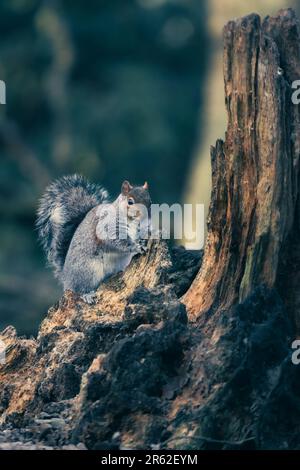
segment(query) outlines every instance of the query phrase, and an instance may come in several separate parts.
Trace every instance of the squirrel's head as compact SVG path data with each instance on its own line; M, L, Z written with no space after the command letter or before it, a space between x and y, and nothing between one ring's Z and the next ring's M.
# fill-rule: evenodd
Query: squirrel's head
M128 216L131 218L136 218L142 216L140 208L142 206L146 207L147 214L150 210L151 204L151 200L149 192L149 187L146 181L143 186L134 186L129 183L126 179L122 184L121 188L121 192L123 200L127 207Z

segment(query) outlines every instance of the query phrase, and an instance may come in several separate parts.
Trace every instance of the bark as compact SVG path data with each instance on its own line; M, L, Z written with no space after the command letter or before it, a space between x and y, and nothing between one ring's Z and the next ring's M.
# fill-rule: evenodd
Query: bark
M18 338L13 328L6 329L0 337L6 346L6 362L0 368L1 387L0 396L3 430L10 423L11 440L20 440L20 434L42 445L58 446L82 443L90 449L110 448L300 448L300 372L290 359L290 345L300 323L298 294L299 276L299 161L300 141L299 108L291 102L291 82L300 76L299 28L293 10L281 10L275 18L266 18L263 22L254 14L227 24L224 30L224 63L225 99L228 116L228 125L225 142L219 140L212 150L212 194L205 251L200 271L201 257L181 249L171 250L164 242L150 242L147 255L135 259L126 272L110 279L99 288L96 306L87 306L69 291L50 311L41 326L37 339Z
M236 21L229 22L224 29L224 64L225 98L228 120L225 143L219 140L211 150L212 168L212 196L208 226L208 235L202 268L183 300L187 307L191 318L196 318L211 309L215 310L229 307L238 301L242 301L260 284L275 287L279 274L278 267L290 251L288 237L298 226L298 188L300 135L299 108L291 102L292 82L300 76L300 60L299 35L295 16L291 10L282 10L276 18L266 18L261 26L259 16L254 14ZM299 273L299 259L294 250L294 272Z

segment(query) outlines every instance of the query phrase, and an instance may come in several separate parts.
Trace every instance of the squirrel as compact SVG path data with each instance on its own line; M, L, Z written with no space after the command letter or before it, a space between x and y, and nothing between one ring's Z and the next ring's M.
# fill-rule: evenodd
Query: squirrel
M99 185L91 183L81 175L65 176L53 182L46 190L39 203L36 225L38 232L39 239L46 254L49 263L54 269L55 275L63 285L64 290L70 290L81 295L82 299L88 303L94 303L96 299L95 291L104 279L125 269L136 254L140 254L146 251L146 242L149 232L149 220L151 201L147 182L142 186L132 186L127 180L122 183L120 194L114 202L109 203L108 192Z

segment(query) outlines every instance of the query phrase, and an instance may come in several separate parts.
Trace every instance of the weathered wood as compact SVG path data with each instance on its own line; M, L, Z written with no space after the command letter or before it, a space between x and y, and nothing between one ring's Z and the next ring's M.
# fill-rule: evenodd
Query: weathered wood
M1 341L6 345L6 359L4 364L0 366L0 381L2 385L2 398L5 393L8 398L2 420L13 414L22 416L29 408L38 410L44 394L40 392L41 400L38 399L37 388L49 388L47 395L51 395L51 382L59 369L59 365L69 361L73 357L72 348L81 343L84 350L84 334L89 328L98 325L114 329L116 333L122 336L118 329L124 320L124 312L128 306L130 297L140 285L149 290L164 285L172 265L168 247L164 242L150 241L147 254L134 259L124 274L117 275L101 285L97 292L98 300L94 306L86 304L71 292L67 292L58 304L49 310L48 314L40 326L37 340L29 340L17 337L15 329L11 327L7 328L0 336ZM50 342L54 340L49 350L40 346ZM78 355L83 354L83 350L78 350Z
M227 441L239 441L253 438L255 448L299 448L300 444L298 437L300 417L298 412L290 410L288 403L300 404L296 384L299 379L299 369L292 364L290 357L291 340L298 332L292 325L300 323L299 280L300 267L299 244L299 165L300 143L299 108L291 102L292 83L300 74L299 25L293 10L281 10L275 18L267 17L262 23L256 14L227 23L224 29L224 64L225 100L228 116L228 124L225 141L219 140L212 150L212 194L208 224L208 233L202 266L191 287L182 298L187 307L189 318L195 322L194 345L186 359L186 366L189 370L189 386L184 388L173 402L170 415L174 421L173 446L179 445L184 433L187 446L199 436L198 444L199 448L210 448L201 435ZM233 444L222 443L219 448L232 448ZM185 415L182 410L186 407L190 410Z
M228 124L225 142L220 141L211 149L212 167L212 194L208 226L208 234L202 267L192 286L182 299L187 306L190 318L195 319L211 309L223 309L245 299L255 287L263 283L270 287L276 285L281 254L289 250L287 246L294 223L298 224L298 192L300 139L299 110L291 101L291 82L300 76L300 51L299 32L296 17L292 10L281 10L276 18L267 17L261 26L259 17L254 14L227 24L224 29L224 65L225 99L228 117ZM299 257L293 269L293 276L299 272Z

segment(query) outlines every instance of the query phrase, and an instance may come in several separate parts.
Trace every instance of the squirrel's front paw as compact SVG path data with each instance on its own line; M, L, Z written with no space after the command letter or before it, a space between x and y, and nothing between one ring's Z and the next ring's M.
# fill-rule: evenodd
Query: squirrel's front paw
M84 302L90 305L94 305L96 303L97 299L97 294L94 292L90 292L86 294L83 294L81 297L81 298Z
M147 251L147 240L145 240L141 241L138 245L138 253L141 254L145 254Z

